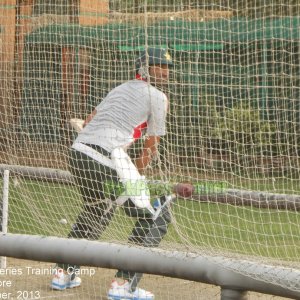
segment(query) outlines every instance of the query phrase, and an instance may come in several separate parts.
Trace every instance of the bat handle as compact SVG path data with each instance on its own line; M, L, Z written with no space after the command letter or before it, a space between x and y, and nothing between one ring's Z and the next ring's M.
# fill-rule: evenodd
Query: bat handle
M153 208L155 209L155 213L153 215L152 219L154 220L158 219L157 218L161 213L164 207L166 206L173 201L176 197L175 193L170 195L164 196L156 199L153 204Z

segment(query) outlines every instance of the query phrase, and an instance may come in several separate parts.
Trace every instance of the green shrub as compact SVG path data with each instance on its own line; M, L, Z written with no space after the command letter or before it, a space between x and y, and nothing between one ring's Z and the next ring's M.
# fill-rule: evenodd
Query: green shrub
M276 125L274 121L272 122L268 120L263 120L260 110L252 107L248 104L242 103L238 103L237 105L231 108L226 108L222 115L220 113L218 117L219 118L218 125L214 130L214 135L218 136L224 149L225 150L238 155L269 155L273 152L276 132Z

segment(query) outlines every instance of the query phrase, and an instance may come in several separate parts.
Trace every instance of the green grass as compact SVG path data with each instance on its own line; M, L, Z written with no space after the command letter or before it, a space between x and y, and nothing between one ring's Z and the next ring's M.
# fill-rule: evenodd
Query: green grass
M179 224L180 234L176 236L176 231L173 227L169 235L175 237L179 243L187 243L192 247L223 251L256 256L256 255L287 260L298 260L300 248L300 214L296 212L260 209L249 207L234 206L226 204L204 203L183 201L174 206L174 213Z
M74 187L48 183L49 182L43 183L35 181L21 181L18 186L14 187L10 184L9 193L9 228L10 232L17 233L35 234L44 235L63 235L67 233L69 229L67 226L62 226L59 222L63 217L73 222L80 209L81 201L78 192Z
M209 203L202 203L193 201L179 200L173 205L173 214L175 218L175 223L171 225L168 234L165 239L165 244L175 244L186 247L190 251L198 251L202 249L278 259L288 261L298 261L300 251L300 213L295 211L261 209L250 207L242 207L225 204ZM82 205L78 192L75 187L46 182L28 181L21 181L16 184L10 184L9 203L9 232L17 233L47 235L66 236ZM114 241L125 241L133 226L135 220L128 218L119 208L109 227L103 235L103 239ZM61 225L58 220L65 218L69 221L69 225Z

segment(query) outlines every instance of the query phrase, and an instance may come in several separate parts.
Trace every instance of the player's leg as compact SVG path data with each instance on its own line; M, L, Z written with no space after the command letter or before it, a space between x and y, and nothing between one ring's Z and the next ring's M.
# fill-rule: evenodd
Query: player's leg
M83 208L71 230L68 237L77 238L82 238L94 240L98 239L109 223L113 215L116 205L112 202L116 199L117 195L116 187L118 183L118 177L116 171L103 165L86 155L72 149L72 158L70 161L70 170L83 199Z
M170 222L170 216L168 206L160 207L161 209L157 210L158 215L152 206L150 200L150 193L145 180L139 173L135 166L131 161L127 154L121 149L115 149L112 153L112 157L119 177L124 184L125 190L123 197L119 197L116 202L123 207L128 216L138 218L138 220L129 239L130 242L148 247L153 247L158 245L167 231L167 227ZM146 300L154 299L154 295L150 292L136 287L141 278L142 274L125 270L119 270L116 275L108 292L108 298L111 300L127 299Z
M169 207L165 205L161 211L157 218L155 219L149 214L144 215L140 215L137 221L129 238L130 242L141 246L148 247L157 247L160 243L166 234L168 229L168 225L169 225L171 221L171 217ZM123 271L118 271L129 278L132 278L134 281L131 287L135 288L141 278L141 276L135 273L122 270ZM132 205L129 200L127 204L124 208L127 215L132 215L134 210L137 210ZM166 198L163 195L162 198Z
M82 238L94 240L98 239L109 223L115 211L115 206L112 201L106 199L114 200L116 198L114 184L118 179L115 171L98 163L98 162L83 154L72 149L70 164L70 170L84 201L82 210L72 227L68 237L71 238ZM81 266L70 264L58 264L54 270L54 276L51 283L52 288L58 290L62 290L66 288L71 288L81 285L81 280L75 275L80 267Z
M129 242L146 247L157 247L167 232L168 226L171 221L171 217L168 205L163 206L158 216L154 219L152 214L147 210L137 208L129 198L124 204L124 209L127 215L133 217L137 217L138 219L132 232L129 238ZM118 299L118 297L122 297L122 299L129 299L134 296L134 299L148 299L146 300L154 299L154 295L152 293L137 287L142 277L142 273L124 270L117 270L115 282L114 280L108 294L108 299L113 300ZM165 202L166 195L161 197L161 203Z

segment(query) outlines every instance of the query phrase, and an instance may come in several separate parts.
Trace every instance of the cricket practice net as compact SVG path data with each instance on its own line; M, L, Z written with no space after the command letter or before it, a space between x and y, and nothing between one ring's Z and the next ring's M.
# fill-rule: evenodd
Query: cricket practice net
M164 88L170 102L167 124L167 135L163 137L159 147L160 153L146 170L146 175L153 200L173 184L186 181L194 185L194 195L188 198L177 198L172 205L172 221L167 235L158 247L163 250L225 257L229 261L226 268L267 283L278 285L289 291L300 292L299 260L300 246L300 157L300 75L299 46L300 6L296 1L228 1L110 0L76 1L4 0L0 5L0 171L10 170L8 196L8 233L66 237L82 206L81 196L68 171L69 149L77 133L70 123L70 119L85 119L112 88L135 77L135 59L140 51L149 47L167 48L175 64L170 71L170 80ZM125 245L136 220L126 216L119 207L109 226L102 235L100 240ZM248 261L275 267L267 274L257 275L254 267L249 268ZM142 139L127 151L133 160L139 155L143 144ZM283 281L278 266L295 275L293 281ZM230 264L231 260L241 259L240 265ZM85 293L94 294L92 289Z

